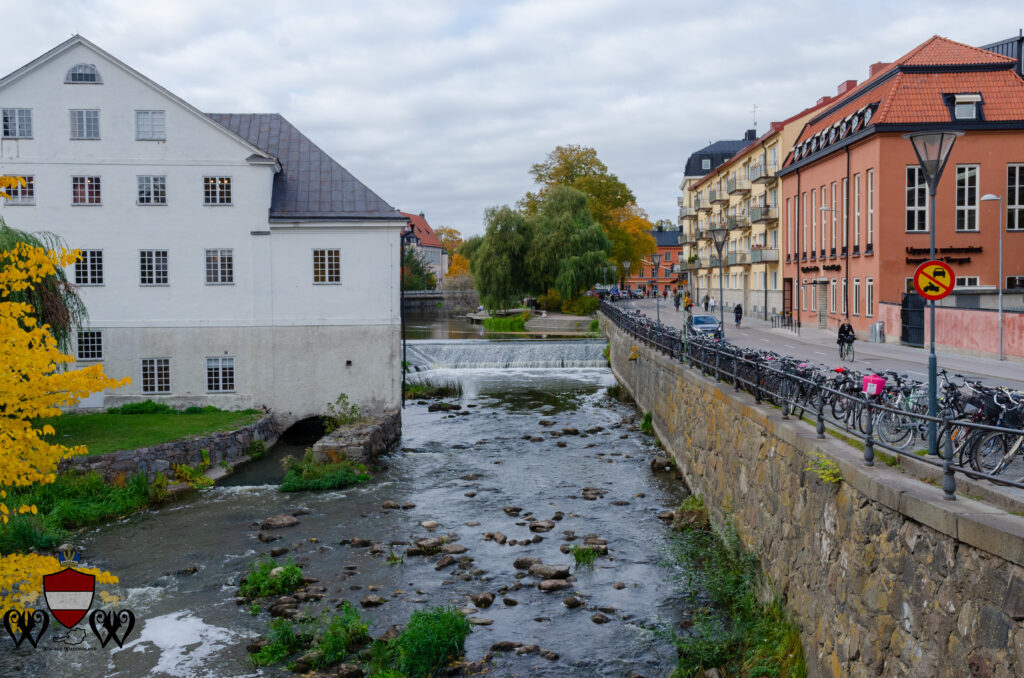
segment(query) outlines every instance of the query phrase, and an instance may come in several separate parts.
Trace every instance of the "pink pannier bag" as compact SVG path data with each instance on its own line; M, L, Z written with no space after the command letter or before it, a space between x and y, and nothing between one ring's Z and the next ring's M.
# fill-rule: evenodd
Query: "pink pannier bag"
M886 383L886 379L878 375L871 375L863 377L862 387L862 391L868 395L879 395L883 390Z

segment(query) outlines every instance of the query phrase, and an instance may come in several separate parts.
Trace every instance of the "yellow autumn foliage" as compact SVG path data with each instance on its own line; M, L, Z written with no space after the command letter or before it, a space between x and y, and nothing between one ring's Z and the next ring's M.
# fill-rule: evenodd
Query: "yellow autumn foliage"
M446 273L446 277L451 277L460 275L471 274L469 263L469 260L465 257L455 252L452 256L449 262L448 272Z
M87 452L83 446L70 447L45 441L43 436L52 435L52 427L35 428L32 419L59 416L63 407L71 407L92 393L130 383L128 378L117 380L105 376L101 364L73 370L66 367L75 358L61 352L47 325L39 326L29 305L8 300L13 292L29 289L44 278L55 273L57 266L67 266L78 259L78 252L47 250L22 243L11 250L0 252L0 486L23 486L52 483L60 460ZM56 558L33 554L0 556L0 612L11 607L23 609L41 592L43 575L60 570ZM0 521L7 523L11 513L37 513L34 506L7 507L6 493L0 490ZM98 575L99 583L116 582L116 576L79 568ZM10 188L9 177L0 177L0 186Z

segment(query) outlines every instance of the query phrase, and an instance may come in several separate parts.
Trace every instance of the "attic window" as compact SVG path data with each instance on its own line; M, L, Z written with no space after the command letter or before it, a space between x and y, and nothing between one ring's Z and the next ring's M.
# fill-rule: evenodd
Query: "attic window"
M954 118L959 120L966 119L976 119L978 116L977 107L981 100L980 94L956 94L954 97Z
M66 75L65 84L102 84L102 79L95 65L82 63L77 64L70 68Z
M701 166L702 170L711 170L711 158L701 158Z

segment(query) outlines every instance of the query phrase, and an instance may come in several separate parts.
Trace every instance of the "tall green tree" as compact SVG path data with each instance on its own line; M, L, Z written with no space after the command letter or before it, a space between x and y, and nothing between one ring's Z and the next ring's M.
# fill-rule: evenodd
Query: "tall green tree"
M405 246L403 266L404 284L405 290L414 291L435 289L437 282L433 273L422 257L417 248L412 246Z
M485 213L486 230L484 236L478 240L471 238L463 247L469 249L470 266L481 302L487 309L494 310L515 307L529 287L529 274L525 264L526 254L533 239L532 226L523 215L507 206L489 208Z
M564 186L556 186L546 193L536 214L531 219L534 223L534 236L528 250L526 263L530 273L530 290L535 294L542 294L550 288L556 289L564 300L574 298L597 282L602 280L612 245L600 225L596 223L588 207L588 197L580 191Z

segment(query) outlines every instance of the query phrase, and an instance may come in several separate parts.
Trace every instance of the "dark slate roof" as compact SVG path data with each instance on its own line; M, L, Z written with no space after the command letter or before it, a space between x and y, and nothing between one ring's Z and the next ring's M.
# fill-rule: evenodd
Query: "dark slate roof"
M754 130L749 130L744 139L734 140L721 140L713 143L691 154L686 163L684 176L704 176L743 149L755 138ZM703 169L701 160L711 158L711 169Z
M655 240L658 248L677 247L681 247L678 240L680 234L678 230L662 230L654 229L649 232Z
M283 169L274 176L270 220L295 221L326 221L344 219L403 219L398 211L383 200L299 131L280 114L210 114L209 117L255 146L277 158Z

